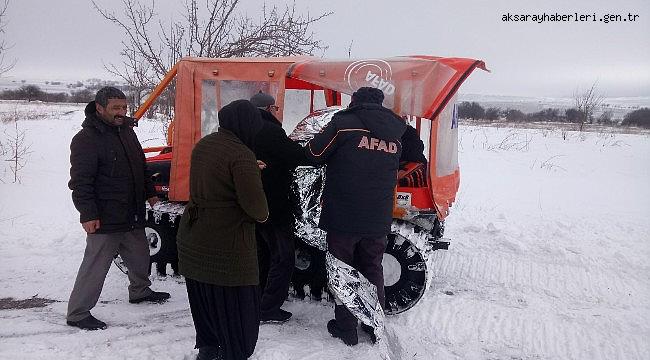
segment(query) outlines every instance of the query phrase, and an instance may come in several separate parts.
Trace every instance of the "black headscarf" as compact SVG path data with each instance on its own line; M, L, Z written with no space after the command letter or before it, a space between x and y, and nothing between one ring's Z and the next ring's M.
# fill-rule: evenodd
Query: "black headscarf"
M219 126L234 133L249 149L254 150L254 141L256 134L263 128L263 121L259 110L248 100L236 100L221 108L218 113Z

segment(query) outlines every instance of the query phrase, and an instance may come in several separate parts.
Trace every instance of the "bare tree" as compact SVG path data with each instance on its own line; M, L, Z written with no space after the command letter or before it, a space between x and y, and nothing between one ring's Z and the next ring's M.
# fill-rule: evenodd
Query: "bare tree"
M582 131L585 123L593 123L593 117L594 111L603 101L603 97L597 91L597 82L594 82L591 87L587 90L583 92L576 91L574 95L574 99L577 110L580 112L581 119L580 122L580 131Z
M1 75L12 69L16 62L14 59L6 64L5 56L6 52L10 46L6 43L4 38L5 28L6 24L5 19L6 12L9 4L9 0L5 0L0 2L0 75Z
M126 83L129 88L129 103L132 113L141 105L145 97L156 85L149 70L150 67L148 63L140 62L138 57L133 49L123 49L121 54L124 59L122 64L122 68L118 68L115 64L104 64L104 67L112 74L120 78Z
M327 13L316 16L297 14L294 4L281 9L274 5L268 9L264 4L260 20L255 20L237 11L239 0L185 0L183 18L168 21L160 18L155 10L155 1L145 3L140 0L122 0L121 13L110 11L100 6L93 0L94 7L104 18L121 28L127 38L122 42L124 47L121 53L124 62L119 66L110 63L106 69L126 81L139 94L149 91L161 80L169 69L184 56L221 58L255 56L285 56L309 54L326 48L321 41L315 39L311 28L314 23L331 14ZM169 108L173 105L174 83L163 97L167 100Z
M2 152L9 156L5 158L5 161L9 162L9 167L13 175L13 183L21 182L20 172L26 164L28 158L31 153L30 149L31 145L26 143L26 130L20 129L18 125L18 115L16 112L13 117L14 127L14 133L8 133L5 129L5 134L7 138L6 149L4 147Z

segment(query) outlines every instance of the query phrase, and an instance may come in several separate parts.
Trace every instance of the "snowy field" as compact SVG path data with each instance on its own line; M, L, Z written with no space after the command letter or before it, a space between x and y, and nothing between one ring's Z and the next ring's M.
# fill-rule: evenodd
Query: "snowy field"
M293 301L285 306L295 317L285 325L263 325L253 360L320 359L650 359L650 136L646 134L579 133L556 130L461 126L460 133L461 189L446 225L446 235L452 242L449 250L436 252L433 286L414 309L386 320L386 346L373 346L361 331L359 346L349 348L327 334L325 324L334 314L329 303ZM165 305L127 303L127 279L115 266L110 269L99 304L92 313L109 324L106 331L86 332L64 325L67 302L84 249L85 238L67 188L69 165L69 143L83 121L83 105L20 104L0 102L0 116L19 115L18 129L25 130L31 154L20 174L22 183L15 185L6 161L0 167L0 298L29 299L33 297L55 300L43 308L0 309L0 359L194 359L194 331L182 277L153 278L153 289L171 292L172 298ZM161 144L162 132L157 123L143 121L137 132L146 147ZM2 147L7 150L6 134L13 134L14 124L0 124Z

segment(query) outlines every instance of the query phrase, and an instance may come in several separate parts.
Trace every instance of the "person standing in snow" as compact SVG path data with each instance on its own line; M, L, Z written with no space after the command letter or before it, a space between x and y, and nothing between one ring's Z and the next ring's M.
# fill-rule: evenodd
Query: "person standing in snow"
M69 187L72 191L73 202L80 214L80 222L87 234L85 251L68 304L67 324L87 330L106 329L106 324L92 316L90 311L97 303L109 268L116 253L120 254L126 265L130 284L128 288L130 303L153 302L164 302L171 296L167 293L151 291L149 276L149 248L144 229L146 200L152 207L158 200L147 170L144 153L135 133L124 121L127 110L126 95L115 87L104 87L97 92L95 99L85 107L86 117L79 132L72 138L70 159L71 163Z
M397 180L401 147L400 140L406 128L405 122L389 109L382 107L384 95L381 90L363 86L353 93L351 102L348 108L335 114L330 123L306 145L307 155L315 164L327 164L322 202L322 210L319 227L327 231L328 250L334 257L355 268L376 286L380 304L384 306L384 285L382 261L392 220L393 196ZM328 321L327 328L331 335L340 339L347 345L358 344L357 319L344 305L336 303L335 319ZM373 328L362 325L363 330L372 334Z
M177 241L180 274L185 276L189 302L196 333L196 346L199 350L198 360L213 359L241 360L253 355L259 333L260 313L260 301L258 264L255 233L255 222L265 222L269 214L257 161L253 151L256 134L261 130L263 122L259 111L247 100L236 100L218 111L219 127L217 132L204 136L195 146L192 152L190 168L190 199L180 220Z
M291 206L289 198L289 190L292 179L291 175L296 166L307 163L304 148L288 138L279 120L275 117L275 113L278 109L272 96L259 92L250 99L251 103L259 109L263 122L263 127L256 137L255 151L256 157L267 165L262 174L262 181L269 208L269 221L256 226L260 261L260 284L263 291L261 303L261 321L267 323L284 323L291 317L292 313L280 308L288 296L289 285L295 264L295 246L294 239L291 234ZM262 264L268 264L268 268Z

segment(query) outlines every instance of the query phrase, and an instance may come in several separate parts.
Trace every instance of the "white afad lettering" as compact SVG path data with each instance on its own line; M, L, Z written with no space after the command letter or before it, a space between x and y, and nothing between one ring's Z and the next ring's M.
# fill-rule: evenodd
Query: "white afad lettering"
M389 142L388 152L393 154L396 153L397 153L397 144L393 142Z
M370 138L370 150L375 150L379 143L379 140L375 138Z
M383 140L370 137L370 139L366 136L362 136L360 141L357 147L375 151L381 151L386 153L393 154L397 153L397 144L394 142L387 142Z
M380 78L379 84L378 88L383 91L385 91L387 87L390 83L389 82L385 80Z
M365 79L371 86L379 89L383 91L385 95L392 95L395 90L395 86L388 80L383 78L369 70L366 75Z
M368 138L365 136L363 136L358 146L360 148L362 148L369 149Z

